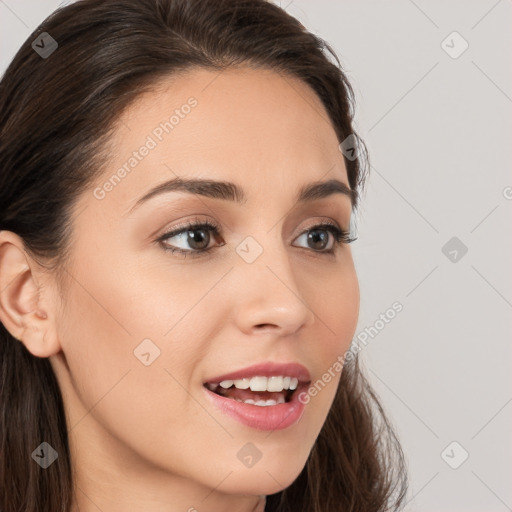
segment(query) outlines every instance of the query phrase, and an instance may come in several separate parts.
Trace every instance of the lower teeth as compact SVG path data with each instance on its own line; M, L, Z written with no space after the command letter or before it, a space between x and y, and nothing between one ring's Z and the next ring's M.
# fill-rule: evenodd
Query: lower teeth
M217 394L226 398L229 398L238 402L259 406L273 406L286 403L291 400L291 395L294 391L289 391L283 390L283 393L274 393L274 398L265 400L261 396L256 396L257 400L251 399L247 399L233 398L228 396L228 390L223 388L218 385L217 386L208 384L206 384L207 388Z
M234 399L238 402L254 405L259 406L273 406L278 404L285 403L285 401L284 397L281 398L277 400L279 401L273 400L260 400L256 402L254 400L250 399L243 400L239 399Z

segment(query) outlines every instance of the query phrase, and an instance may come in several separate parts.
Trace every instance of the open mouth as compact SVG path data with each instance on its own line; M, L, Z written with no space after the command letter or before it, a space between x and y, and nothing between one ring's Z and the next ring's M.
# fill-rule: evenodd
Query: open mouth
M286 364L265 363L219 376L211 377L203 384L207 399L224 414L251 428L264 431L275 431L289 428L301 421L306 405L300 399L301 394L307 389L311 382L311 378L307 369L299 364Z
M282 404L290 402L297 391L299 384L298 380L290 377L254 377L251 379L241 379L234 381L230 380L217 383L206 382L204 385L207 389L220 396L240 402L253 405L262 406L270 406Z

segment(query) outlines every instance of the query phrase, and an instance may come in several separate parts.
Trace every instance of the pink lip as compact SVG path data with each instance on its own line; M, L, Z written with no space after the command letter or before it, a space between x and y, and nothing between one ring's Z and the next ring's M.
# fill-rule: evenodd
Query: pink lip
M206 382L211 383L219 383L225 380L233 380L258 376L263 376L267 377L276 376L288 376L297 378L301 382L310 382L311 380L310 374L306 367L297 363L280 363L264 362L266 363L261 363L219 376L207 379Z
M270 406L258 406L241 402L225 397L216 394L203 386L203 391L206 395L207 400L217 407L226 415L251 428L259 430L268 431L281 430L290 427L298 422L304 413L305 405L299 398L299 394L307 388L307 384L301 384L297 389L292 396L291 401L286 403Z

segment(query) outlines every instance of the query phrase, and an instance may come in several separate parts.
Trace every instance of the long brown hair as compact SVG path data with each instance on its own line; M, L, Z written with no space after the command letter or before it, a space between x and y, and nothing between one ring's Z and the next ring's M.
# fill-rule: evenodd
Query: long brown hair
M32 33L16 54L0 83L0 229L14 232L22 238L27 252L57 276L70 251L70 220L75 199L102 173L108 158L108 141L119 115L142 93L152 89L158 80L195 67L219 71L242 63L273 70L299 78L314 90L323 103L340 143L352 135L358 142L358 157L345 159L350 187L356 192L354 209L369 168L366 148L353 129L354 93L332 48L279 7L264 0L80 0L55 11ZM399 442L375 394L362 373L357 356L345 362L335 400L301 474L288 488L267 498L266 512L325 512L334 510L368 512L402 509L407 487L405 460ZM60 388L48 359L35 357L0 324L0 511L71 511L73 486L66 420ZM33 462L31 453L45 440L58 452L58 459L45 470ZM52 49L45 32L58 43L58 48L44 58L32 45L36 38L46 37L46 50Z

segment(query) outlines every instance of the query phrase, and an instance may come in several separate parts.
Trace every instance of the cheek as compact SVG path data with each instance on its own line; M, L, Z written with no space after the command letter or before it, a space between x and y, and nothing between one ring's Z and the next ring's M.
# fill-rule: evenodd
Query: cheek
M354 335L358 320L360 299L358 279L353 265L349 264L344 267L339 266L336 272L327 272L322 276L317 276L315 289L309 289L309 299L308 303L315 316L315 328L310 331L310 338L306 346L306 352L305 359L314 362L314 368L315 374L307 394L303 399L308 401L308 406L312 415L311 425L314 433L320 430L333 402L342 372L344 359ZM308 287L312 284L314 280L308 280Z
M176 392L179 388L178 382L188 390L197 377L194 370L207 351L208 335L207 330L217 315L210 297L203 297L220 279L215 273L190 276L184 272L165 273L164 269L144 261L124 259L118 253L114 259L111 252L101 260L90 257L87 264L74 271L71 286L66 293L66 306L59 321L59 334L72 378L83 403L89 409L111 388L123 379L119 387L125 386L124 374L130 372L125 381L138 380L137 388L129 391L134 401L140 399L143 410L153 402L159 411L170 411L172 402L181 407L186 394ZM165 396L165 407L158 403Z
M185 361L194 354L192 345L180 343L173 347L173 341L180 333L184 322L180 322L193 298L174 284L168 286L162 279L158 281L149 279L143 265L136 269L119 259L115 266L106 260L99 261L91 259L88 266L75 272L73 283L66 295L66 306L59 322L59 333L72 376L93 398L121 378L126 371L154 368L168 368L172 371L180 367L175 361Z
M321 338L321 343L311 343L307 346L311 349L310 356L312 361L322 361L322 367L316 369L323 371L333 363L339 355L343 355L349 347L357 325L359 313L360 297L358 278L350 258L344 266L340 265L336 269L326 268L324 273L316 275L314 278L306 276L307 282L303 285L307 292L307 302L315 317L315 327L312 332L313 337Z

